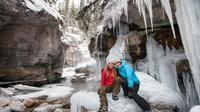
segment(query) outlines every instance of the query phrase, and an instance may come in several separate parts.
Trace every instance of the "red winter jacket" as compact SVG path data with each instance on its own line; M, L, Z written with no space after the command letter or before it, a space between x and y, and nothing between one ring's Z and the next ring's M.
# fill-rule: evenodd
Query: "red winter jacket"
M106 71L105 67L102 71L101 78L101 86L111 86L114 80L114 78L112 74L113 73L113 69L108 69L108 74L106 77Z

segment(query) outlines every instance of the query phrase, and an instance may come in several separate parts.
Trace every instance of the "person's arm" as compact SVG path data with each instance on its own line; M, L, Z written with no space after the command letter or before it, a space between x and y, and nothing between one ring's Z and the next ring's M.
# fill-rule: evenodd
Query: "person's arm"
M101 86L105 86L106 78L106 70L104 69L102 70L101 79Z
M125 65L125 69L124 67L127 78L128 86L129 89L133 87L134 83L134 81L133 76L132 76L134 71L133 70L128 64L126 67Z

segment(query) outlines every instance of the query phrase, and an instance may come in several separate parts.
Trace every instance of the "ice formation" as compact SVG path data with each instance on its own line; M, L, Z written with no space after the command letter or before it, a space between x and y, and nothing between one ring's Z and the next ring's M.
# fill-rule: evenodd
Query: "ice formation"
M153 29L153 17L152 4L152 0L135 0L134 4L135 3L136 3L139 11L140 13L143 17L145 25L146 30L146 34L147 34L147 30L146 15L146 7L148 11L150 16L152 31ZM160 2L161 2L164 9L169 19L169 21L171 25L172 30L174 37L176 37L175 34L173 23L172 13L170 4L169 0L160 0Z
M182 59L186 59L186 56L184 55L182 50L178 51L174 49L172 50L169 49L167 45L166 48L166 50L156 42L153 38L149 38L147 41L146 47L147 51L147 57L149 70L148 72L159 81L166 86L174 90L175 91L180 92L180 90L177 81L176 63L178 61Z
M199 47L200 39L200 33L199 29L200 23L199 19L200 17L200 6L199 8L200 1L198 0L176 0L176 16L180 31L182 40L187 58L189 61L191 70L192 70L195 87L197 91L199 100L200 98L200 59L200 51Z
M183 43L187 58L189 60L191 69L193 73L193 78L195 83L195 87L197 91L199 99L200 97L200 81L199 83L200 77L200 69L199 71L200 63L200 52L198 44L200 43L200 38L199 40L200 34L199 30L200 22L199 20L200 16L200 6L199 8L200 1L198 0L176 0L176 10L177 8L176 15L177 21L179 26L182 38ZM116 1L110 1L104 11L104 24L110 26L111 21L114 28L118 23L119 23L121 15L123 12L118 9L123 9L127 10L127 5L119 4L118 5L120 6L115 6L120 2ZM152 11L152 5L151 0L133 0L133 3L138 7L139 13L143 16L145 24L146 27L146 13L145 9L147 8L148 11L151 19L151 23L153 27L152 20L153 16ZM172 28L172 31L175 38L175 33L173 24L173 20L171 8L169 0L157 0L157 2L161 1L160 2L162 6L166 13ZM159 66L152 63L148 66L151 66L150 70L151 74L155 76L155 75L164 70L164 71L167 69L164 69L167 65L164 67L164 64L162 64L163 66L160 66L160 69L156 68ZM160 61L160 63L165 63L166 65L170 59L168 55L168 59L166 56L164 60ZM165 52L161 51L154 55L157 55L157 57L166 55L165 54ZM175 90L179 91L179 90L176 83L173 87ZM169 61L172 63L176 61L178 61L171 58L173 60ZM171 73L175 75L175 76L172 76L176 78L176 77L175 70L172 70L175 72ZM160 80L164 79L160 77L156 77ZM176 57L180 60L180 56L177 57L177 54ZM112 14L108 15L110 14L107 12L112 12ZM158 51L163 49L161 48L162 49L158 49ZM156 57L152 57L152 59L154 58ZM153 60L148 60L151 61ZM168 83L170 82L165 82Z
M169 21L170 22L173 34L174 37L176 37L173 23L172 10L171 12L170 0L160 0L163 7L168 17Z
M128 1L130 0L111 0L111 2L110 0L104 9L103 14L104 18L103 23L104 25L113 26L111 27L115 28L117 24L120 24L119 20L120 20L122 14L124 13L126 16L128 18ZM127 22L128 20L127 18Z
M199 104L198 99L197 93L195 88L193 80L191 75L193 75L188 73L183 73L182 77L183 75L183 81L185 88L185 97L188 108L190 108L195 105Z
M184 105L182 97L176 92L175 92L156 81L152 77L145 73L140 72L136 72L136 73L138 77L141 81L141 85L140 87L139 94L147 100L153 106L159 108L169 108L172 106L179 106L177 107L184 111ZM99 107L99 97L97 93L98 92L91 92L81 91L77 93L76 93L72 96L70 100L71 104L71 111L74 112L80 112L81 105L82 106L83 106L91 111L97 111ZM113 112L128 112L132 111L137 112L142 112L142 110L137 106L133 100L127 99L123 97L122 91L119 96L119 101L113 101L110 94L107 96L109 104L109 110Z
M110 0L107 5L104 9L103 13L104 17L102 24L105 26L111 26L111 24L114 29L118 23L119 25L120 23L121 15L124 13L126 16L128 22L128 1L130 0ZM147 27L146 14L146 10L147 8L150 17L151 25L153 31L153 15L152 4L153 0L133 0L133 3L136 4L136 5L141 16L143 17L146 30L146 35L147 33ZM169 0L160 0L161 3L163 8L165 11L168 17L169 21L171 25L172 30L174 37L176 37L175 34L173 23L173 20L171 8Z
M164 51L163 47L158 44L153 38L149 38L147 41L146 47L147 51L147 61L149 62L145 62L140 65L140 69L141 67L142 71L145 71L151 75L156 79L166 86L177 92L181 95L185 95L185 99L187 104L187 108L191 108L190 107L195 105L198 104L198 98L197 94L193 81L192 77L190 77L191 74L186 73L182 73L185 90L184 92L180 90L178 83L177 73L176 68L176 62L182 59L186 59L186 57L182 50L173 50L175 49L170 50L166 45L166 49Z

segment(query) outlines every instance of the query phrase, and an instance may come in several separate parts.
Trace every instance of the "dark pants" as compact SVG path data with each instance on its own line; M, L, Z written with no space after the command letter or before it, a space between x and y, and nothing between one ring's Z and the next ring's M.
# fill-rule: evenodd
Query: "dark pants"
M124 92L124 95L129 97L130 99L134 99L134 100L138 105L140 107L144 110L142 111L147 111L151 109L151 108L148 102L143 98L137 94L139 89L139 84L135 84L131 89L128 89L128 84L126 80L124 81L122 81L121 86L122 84L122 88Z

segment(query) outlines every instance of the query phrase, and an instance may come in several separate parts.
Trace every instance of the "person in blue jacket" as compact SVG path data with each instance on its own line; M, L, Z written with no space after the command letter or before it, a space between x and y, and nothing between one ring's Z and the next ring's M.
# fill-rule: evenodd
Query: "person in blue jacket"
M131 65L130 66L128 62L124 60L121 60L117 62L116 61L115 66L120 75L123 80L122 82L122 86L124 93L125 97L129 96L128 97L128 98L133 99L134 99L135 102L142 108L144 112L150 112L151 110L151 108L147 101L143 98L137 94L139 89L140 83L140 82L136 75L134 70Z

